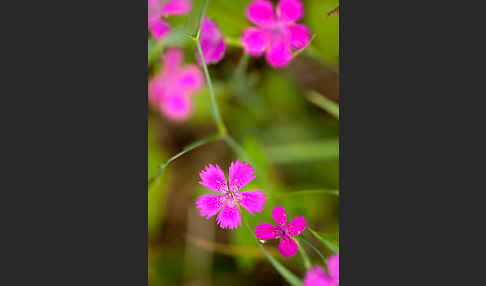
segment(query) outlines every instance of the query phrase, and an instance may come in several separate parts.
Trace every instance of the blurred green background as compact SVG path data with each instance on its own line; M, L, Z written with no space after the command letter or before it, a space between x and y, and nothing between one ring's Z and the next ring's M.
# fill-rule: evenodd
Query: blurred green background
M295 58L287 68L275 70L268 65L263 58L247 58L238 46L228 46L224 59L216 65L209 66L218 104L228 131L249 155L256 171L256 179L244 190L261 189L268 195L264 211L253 217L245 213L252 228L259 222L274 223L270 210L279 204L286 209L289 221L296 216L304 216L309 227L336 238L339 230L339 196L307 192L311 190L339 190L338 140L340 123L328 105L338 102L339 44L339 14L328 17L327 13L339 6L338 0L305 0L305 18L298 22L307 24L315 38L307 49ZM235 230L223 230L216 225L215 216L208 220L199 215L194 203L198 196L206 192L199 184L199 172L209 163L217 163L226 173L230 163L239 157L222 140L205 145L185 154L170 164L159 179L149 185L148 199L149 265L149 285L288 285L267 260L244 225ZM189 120L179 123L168 122L157 110L149 109L148 120L148 178L155 178L160 165L191 143L215 133L217 129L209 108L209 94L206 86L195 98L195 112ZM226 37L238 39L245 28L251 25L244 15L245 7L252 1L234 0L210 0L207 15L216 22ZM179 45L185 48L185 62L195 63L195 47L193 41L180 38L163 45L157 44L149 37L148 63L149 79L160 67L160 55L165 45ZM277 241L267 241L265 246L278 260L302 279L306 273L300 255L287 259L277 253ZM204 1L193 0L193 9L188 15L168 18L171 25L189 31L195 26ZM332 253L316 240L309 231L302 234L326 255ZM311 249L303 245L313 263L322 265L322 261ZM327 103L324 107L312 102L311 94L315 101Z

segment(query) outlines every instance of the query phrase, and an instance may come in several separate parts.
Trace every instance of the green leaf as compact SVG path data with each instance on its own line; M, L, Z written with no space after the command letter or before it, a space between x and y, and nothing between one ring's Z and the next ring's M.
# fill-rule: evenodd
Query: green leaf
M331 242L329 239L324 237L324 236L328 237L327 235L323 234L321 234L313 230L309 227L308 226L309 231L318 239L330 250L334 253L338 253L339 251L339 247Z
M321 189L323 190L305 190L292 192L288 192L276 194L277 197L289 197L293 196L312 195L326 195L339 196L339 191L337 190L325 190Z
M281 264L271 255L270 255L260 243L258 243L258 244L264 253L267 258L278 272L281 274L283 278L285 278L290 285L298 286L302 286L303 285L299 278L296 276L285 267Z
M300 239L306 243L308 245L320 256L324 263L325 265L327 262L325 257L313 244L303 237L300 237Z
M311 263L309 258L304 248L300 243L298 239L291 238L297 243L298 247L298 251L300 252L303 262L305 269L308 270L310 269L312 264Z
M291 143L283 145L271 146L266 148L270 158L277 163L289 163L310 161L329 160L338 158L339 150L339 138L327 139L316 141Z
M307 96L308 100L315 104L335 117L335 118L339 119L339 105L335 103L335 102L320 94L314 91L311 91Z

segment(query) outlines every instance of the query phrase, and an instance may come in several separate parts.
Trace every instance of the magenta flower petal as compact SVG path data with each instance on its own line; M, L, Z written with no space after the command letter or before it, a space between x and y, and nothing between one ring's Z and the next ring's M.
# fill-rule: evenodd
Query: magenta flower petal
M188 118L192 114L193 108L193 103L191 98L186 94L174 92L167 95L165 95L161 98L160 105L161 110L167 117L169 119L173 121L182 121Z
M264 204L265 204L267 200L265 198L266 196L263 191L259 190L252 190L254 191L249 191L237 193L237 198L240 205L253 215L254 215L254 212L262 212L264 208Z
M243 33L241 41L245 52L253 56L261 56L267 47L270 40L268 34L262 29L254 28L250 27L250 28L245 29L244 33Z
M177 83L182 90L187 93L191 93L196 91L202 88L204 84L204 78L202 73L198 67L194 65L188 65L182 69L178 75L177 79Z
M159 75L149 80L148 87L148 93L149 103L156 108L159 108L159 104L162 96L164 92L164 85L163 78Z
M223 57L226 49L226 44L222 35L218 27L215 22L206 17L203 20L201 27L200 39L201 47L205 60L207 64L219 62ZM202 65L202 59L196 51L196 57L200 65Z
M292 53L289 45L285 41L280 38L275 37L270 43L270 45L266 53L266 58L268 62L271 66L275 68L279 68L287 66L290 61L292 57Z
M277 6L277 16L279 20L279 21L286 22L295 22L302 18L304 14L304 7L301 1L297 0L280 0L280 1Z
M283 207L279 206L276 206L272 212L272 214L278 226L285 230L287 229L287 216L285 211Z
M237 206L236 207L236 203L234 206L224 206L222 210L218 215L217 217L217 221L218 225L222 228L227 228L231 229L236 228L240 225L241 225L241 216Z
M160 0L148 0L148 17L149 21L154 18L160 18L161 16L161 5Z
M308 27L305 25L299 24L295 24L288 27L287 30L289 34L290 43L291 47L295 49L299 49L303 48L308 45L311 36Z
M236 191L239 190L245 186L255 178L254 171L251 165L245 162L238 159L236 162L232 162L229 169L229 184L232 191Z
M306 220L302 217L295 217L288 225L288 233L291 235L298 235L304 231L306 227Z
M167 74L174 74L174 70L179 69L179 67L182 63L184 56L183 50L179 48L167 48L164 53L163 59L164 65L164 73Z
M165 16L177 15L181 15L185 14L191 10L192 6L192 4L190 0L170 0L163 4L162 3L161 14Z
M334 254L334 255L328 258L327 262L328 272L330 276L336 283L336 285L339 284L339 256L338 254Z
M333 280L326 274L324 272L321 267L315 266L307 272L303 282L304 286L337 286Z
M222 193L226 193L228 189L226 182L226 179L224 173L218 165L213 166L212 164L208 164L205 169L200 172L200 177L202 181L198 183L209 189L218 192Z
M279 251L284 257L288 258L296 254L298 246L294 240L290 237L286 235L284 235L280 238L279 247Z
M253 23L262 27L268 27L273 25L275 21L275 15L273 10L273 6L271 2L266 0L254 0L247 8L246 13L246 17Z
M189 118L193 111L193 103L191 94L202 88L204 83L203 75L199 68L195 65L191 65L183 66L182 64L184 55L182 49L178 48L167 48L164 53L163 58L163 66L161 71L149 81L149 103L152 107L160 110L169 120L176 121L181 121Z
M273 225L266 223L261 223L256 226L255 231L256 237L261 240L265 240L277 238L282 234L282 231L277 227Z
M150 18L148 22L148 27L150 32L155 40L160 40L170 32L170 26L163 20L159 18Z
M198 198L196 202L196 207L201 210L200 211L201 216L207 216L206 218L208 219L213 216L217 214L219 210L223 207L222 200L223 195L213 194L205 194Z

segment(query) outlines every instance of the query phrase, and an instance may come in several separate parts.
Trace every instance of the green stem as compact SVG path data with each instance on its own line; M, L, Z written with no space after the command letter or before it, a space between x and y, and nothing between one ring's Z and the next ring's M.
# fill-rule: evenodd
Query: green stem
M298 238L293 240L297 243L298 247L298 249L302 258L304 265L305 269L308 270L311 268L311 263L309 258L305 250L299 242Z
M302 283L298 277L287 269L287 268L277 261L258 241L254 235L246 220L243 215L242 218L248 230L255 239L256 242L263 252L266 257L274 267L280 274L290 285L295 286L302 286Z
M150 190L150 185L159 178L162 174L164 170L170 163L186 153L194 149L206 144L217 140L222 139L222 136L218 134L215 134L208 137L202 139L186 146L182 151L173 156L164 163L159 166L159 170L156 176L150 179L149 180L148 185L149 183L149 188Z
M301 240L305 242L308 245L320 256L324 263L325 266L327 262L325 257L313 244L303 237L301 237Z
M208 70L205 58L204 57L200 43L198 36L195 40L197 48L200 56L202 60L203 68L207 83L210 94L211 104L211 110L214 118L218 127L219 133L222 136L226 136L227 132L227 130L222 120L217 103L216 102L214 90L212 84L212 83ZM199 36L199 31L198 34Z
M303 191L288 192L276 194L276 197L289 197L293 196L310 195L326 195L339 196L339 191L337 190L301 190Z
M312 91L307 94L307 99L316 105L329 113L337 119L339 119L339 105L335 103L335 102L320 94L314 91Z
M334 253L338 253L339 252L339 248L327 239L325 238L317 232L308 227L307 229L319 240L330 250Z

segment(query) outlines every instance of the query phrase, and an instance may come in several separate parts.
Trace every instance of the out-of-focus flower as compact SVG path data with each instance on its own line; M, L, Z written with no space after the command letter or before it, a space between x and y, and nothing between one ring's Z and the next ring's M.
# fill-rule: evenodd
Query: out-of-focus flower
M148 0L148 28L152 35L155 40L159 40L163 38L170 30L170 26L161 18L176 15L181 15L185 14L190 11L192 5L190 0Z
M222 35L216 23L205 16L202 23L200 33L200 41L201 47L205 60L207 64L216 63L220 61L223 57L226 50L226 44ZM200 65L202 65L202 60L197 51L196 52L196 57Z
M246 14L247 18L258 27L251 27L246 29L243 34L241 39L245 52L253 56L259 56L266 52L266 60L274 68L286 67L292 58L292 52L291 48L298 50L304 48L310 42L310 31L306 25L296 23L304 15L304 5L298 0L280 0L277 6L276 13L274 13L272 2L265 0L255 0L247 7Z
M192 113L193 109L192 94L202 88L204 84L204 80L203 75L199 68L195 65L182 65L183 57L183 51L179 48L167 48L163 57L163 66L161 72L152 78L149 82L148 93L150 106L158 109L172 121L181 121L187 119Z
M287 226L287 216L285 211L283 207L277 205L272 212L272 214L278 226L277 227L271 224L265 223L261 223L256 226L255 231L256 237L261 240L265 240L272 239L280 237L279 247L279 251L283 256L288 258L296 254L298 246L291 236L295 236L298 235L305 230L306 226L306 220L302 217L295 217Z
M255 190L242 192L238 192L255 178L254 171L251 165L238 159L236 162L232 162L229 169L229 188L226 182L225 174L218 165L214 166L210 164L200 172L201 181L199 183L208 189L222 194L205 194L198 198L196 205L200 212L201 216L206 216L207 220L219 212L216 221L221 228L227 228L231 229L236 228L241 224L241 217L238 205L239 204L254 216L254 212L261 212L264 208L266 201L264 192L260 190Z
M325 273L322 268L318 266L314 267L308 271L303 282L304 286L339 286L339 256L340 255L336 254L328 258L327 262L328 274Z

